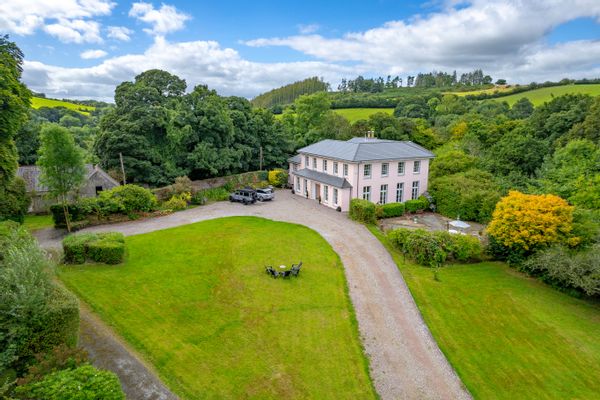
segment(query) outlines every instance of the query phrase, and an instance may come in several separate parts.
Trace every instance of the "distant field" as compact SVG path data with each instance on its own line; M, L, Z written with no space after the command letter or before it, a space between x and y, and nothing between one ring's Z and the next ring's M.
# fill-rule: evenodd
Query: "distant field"
M595 96L600 95L600 84L589 84L587 85L568 85L542 88L494 99L497 101L506 101L510 106L523 97L527 98L536 106L540 105L551 100L555 97L567 94L587 94Z
M363 119L368 119L370 115L380 112L383 112L391 115L395 109L392 108L349 108L345 109L335 109L334 111L348 119L352 123L358 120Z
M68 102L58 100L42 98L38 97L32 97L32 107L36 109L43 107L63 107L79 112L83 114L88 115L90 111L93 111L96 107L80 105Z
M363 119L368 119L370 115L380 112L383 112L392 115L395 108L348 108L344 109L334 109L333 111L339 114L348 119L351 124L358 120ZM281 120L282 114L278 114L274 117Z

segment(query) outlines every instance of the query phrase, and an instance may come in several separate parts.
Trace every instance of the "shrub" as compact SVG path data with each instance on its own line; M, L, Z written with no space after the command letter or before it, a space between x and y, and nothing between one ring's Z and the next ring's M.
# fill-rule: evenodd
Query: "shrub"
M65 263L77 264L81 264L85 262L87 257L87 245L91 242L97 239L97 235L92 233L84 233L80 234L68 235L62 242Z
M463 262L480 260L483 252L483 248L480 240L475 237L466 235L456 234L452 234L451 252L452 258L458 261Z
M382 213L382 218L387 218L398 217L403 215L405 210L405 205L402 203L389 203L382 206L381 205Z
M67 236L63 241L63 246L65 263L82 264L89 260L101 263L112 264L117 264L123 262L125 251L124 237L121 233L115 232L107 232L105 233L87 233L71 235Z
M392 245L406 256L407 255L420 265L435 267L440 265L449 260L461 261L462 262L479 260L482 253L482 246L477 238L464 235L453 234L443 231L429 232L425 230L421 229L412 230L408 229L396 229L387 234L388 239Z
M120 205L120 212L127 214L135 212L149 212L155 210L158 204L157 200L153 193L149 190L139 186L131 184L119 186L109 190L101 192L98 197L100 202L104 201L108 202L115 201Z
M123 261L125 253L125 244L120 242L106 239L100 239L90 242L87 246L87 257L91 260L95 262L109 264L118 264Z
M274 169L276 170L269 171L268 174L268 180L270 184L276 187L283 187L287 184L288 180L288 174L285 170L279 169Z
M350 204L349 217L354 220L365 223L370 224L374 224L376 221L376 208L375 204L367 200L355 198L351 200Z
M15 389L16 394L25 398L34 398L38 400L60 400L64 399L75 400L124 400L125 396L121 389L119 380L113 372L99 370L88 364L74 369L68 369L55 372L45 376L42 380L21 386Z
M167 202L163 203L163 208L177 211L182 210L186 208L188 204L192 199L191 193L187 192L182 193L177 195L173 195Z
M531 274L539 276L545 281L557 287L565 289L574 289L589 296L600 296L600 244L596 244L585 251L576 252L561 245L553 246L537 253L524 262L521 269Z
M85 209L78 204L69 204L67 206L69 217L72 222L76 222L85 220L86 216L86 209L90 209L91 205L87 204ZM55 228L66 228L66 223L62 204L57 204L50 207L50 211L52 215ZM90 199L93 201L96 199Z
M539 249L561 242L566 242L572 229L573 207L568 205L566 201L557 196L551 195L528 195L512 190L507 197L500 199L493 214L493 218L487 229L489 236L494 238L498 245L506 247L509 251L525 255L532 253Z
M2 238L2 256L0 260L0 371L14 369L20 374L25 371L27 366L33 361L36 354L43 353L61 344L72 346L77 342L79 319L79 306L76 298L62 286L58 286L47 272L49 264L37 243L24 228L7 225L3 225L0 234Z
M31 200L28 194L27 196L25 183L22 178L16 177L4 188L0 188L0 221L7 220L12 220L20 223L24 223L24 218L28 210Z
M47 375L54 372L65 369L73 369L85 363L88 357L86 351L78 347L70 347L64 344L62 344L45 353L36 354L35 358L36 362L28 368L27 374L23 377L17 380L17 385L24 385L42 380Z
M193 193L192 181L186 176L181 176L176 178L175 177L175 181L169 188L169 193L171 197L184 194L185 193Z
M409 200L404 203L406 211L410 213L413 213L426 210L429 206L429 201L423 196L421 196L417 199L413 200Z

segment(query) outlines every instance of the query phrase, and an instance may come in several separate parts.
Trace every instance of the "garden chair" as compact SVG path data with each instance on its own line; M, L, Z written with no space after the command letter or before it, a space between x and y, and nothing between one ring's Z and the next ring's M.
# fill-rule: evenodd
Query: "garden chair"
M302 261L298 264L292 264L291 273L292 275L297 277L298 276L302 265Z
M284 271L280 273L279 273L283 278L287 278L291 277L292 273L292 271L291 270L288 270Z
M267 273L274 278L277 278L279 275L280 274L271 267L273 266L267 266L265 267L266 273Z

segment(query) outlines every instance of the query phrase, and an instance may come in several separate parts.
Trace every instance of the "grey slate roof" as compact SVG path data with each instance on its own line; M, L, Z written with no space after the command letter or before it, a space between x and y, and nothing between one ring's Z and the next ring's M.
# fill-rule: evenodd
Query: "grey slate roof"
M299 153L304 153L317 156L355 162L382 160L411 159L416 159L435 158L434 154L422 147L410 141L403 141L385 140L369 138L353 138L347 141L343 141L327 139L307 146L298 150Z
M296 154L295 156L288 158L288 162L296 164L300 164L301 162L301 156L300 154Z
M29 193L34 192L38 193L47 192L48 188L40 183L40 179L41 171L37 165L33 165L31 166L20 166L17 171L17 176L21 177L25 181L26 187L26 191ZM88 180L97 173L101 174L108 180L113 182L117 186L120 184L111 177L99 167L92 164L85 164L86 174L86 180Z
M331 175L313 170L307 169L302 169L293 172L294 175L308 179L320 182L324 184L339 188L351 188L352 186L345 178Z

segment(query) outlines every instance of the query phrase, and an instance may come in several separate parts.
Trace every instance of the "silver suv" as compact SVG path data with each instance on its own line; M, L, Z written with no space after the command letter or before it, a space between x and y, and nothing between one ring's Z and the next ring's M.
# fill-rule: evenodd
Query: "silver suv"
M270 187L266 187L268 188L258 189L256 191L256 195L258 200L261 201L273 200L274 198L274 190Z
M240 202L244 204L244 205L251 204L255 203L257 196L256 191L248 189L240 189L230 194L229 199L232 202Z

